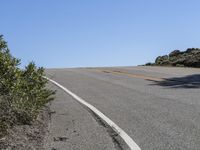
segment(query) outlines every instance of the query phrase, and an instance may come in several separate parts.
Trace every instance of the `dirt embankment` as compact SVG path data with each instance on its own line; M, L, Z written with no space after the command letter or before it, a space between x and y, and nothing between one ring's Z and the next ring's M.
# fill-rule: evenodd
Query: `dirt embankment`
M1 139L0 140L0 149L3 150L41 150L45 149L43 147L45 139L45 137L48 132L48 125L50 121L51 113L49 107L50 106L45 106L41 112L36 120L30 125L26 125L16 126L13 128L8 130L8 135L7 135Z

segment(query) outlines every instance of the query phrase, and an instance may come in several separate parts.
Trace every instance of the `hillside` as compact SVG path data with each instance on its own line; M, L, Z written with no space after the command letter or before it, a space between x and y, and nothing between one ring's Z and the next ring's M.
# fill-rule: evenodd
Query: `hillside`
M170 53L169 55L159 56L156 58L154 63L148 63L145 65L162 66L169 66L186 67L196 67L200 68L200 49L198 48L189 48L185 51L175 50Z

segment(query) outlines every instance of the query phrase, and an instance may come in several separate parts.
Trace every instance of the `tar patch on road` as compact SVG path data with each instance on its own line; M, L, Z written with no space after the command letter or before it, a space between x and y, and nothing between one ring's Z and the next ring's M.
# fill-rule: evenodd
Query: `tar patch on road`
M84 106L82 106L86 108L84 109L87 109L89 113L90 113L100 126L104 127L109 135L112 139L113 142L116 149L117 150L129 150L129 147L128 146L124 141L119 135L117 131L116 131L111 127L97 115L91 110Z

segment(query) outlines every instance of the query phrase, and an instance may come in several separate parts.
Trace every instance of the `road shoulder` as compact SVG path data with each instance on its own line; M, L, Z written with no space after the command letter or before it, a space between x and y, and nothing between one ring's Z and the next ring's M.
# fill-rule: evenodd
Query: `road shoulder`
M98 124L98 122L92 117L88 111L84 109L81 105L71 98L70 96L60 89L50 84L51 88L57 90L57 92L55 100L51 102L51 107L50 105L51 113L51 120L49 126L49 131L46 137L44 148L46 149L63 150L61 149L75 150L73 149L79 150L86 149L91 150L95 149L96 150L101 149L109 150L116 149L111 137L109 135L104 127Z

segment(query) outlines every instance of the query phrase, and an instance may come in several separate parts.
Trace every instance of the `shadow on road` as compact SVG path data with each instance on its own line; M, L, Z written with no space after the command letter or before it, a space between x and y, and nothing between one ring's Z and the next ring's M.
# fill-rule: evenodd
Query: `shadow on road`
M153 81L154 83L150 85L156 85L172 88L200 88L200 74L193 74L195 75L191 75L182 77L170 78L166 78L161 81ZM152 81L151 79L150 81Z

